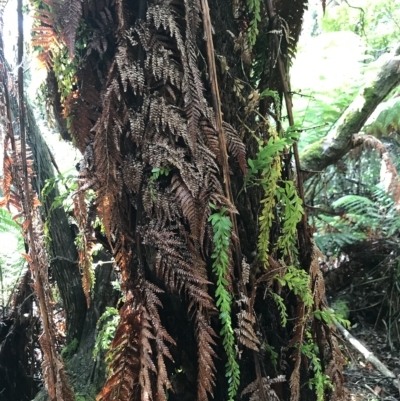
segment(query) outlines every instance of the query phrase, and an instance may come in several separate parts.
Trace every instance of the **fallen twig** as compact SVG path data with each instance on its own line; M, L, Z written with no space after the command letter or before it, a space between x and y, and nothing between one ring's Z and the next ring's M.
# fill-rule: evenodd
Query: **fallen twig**
M381 399L382 398L376 391L366 384L364 384L365 389L366 388L373 394Z
M358 351L362 354L364 358L374 366L380 373L386 377L393 379L393 383L396 387L400 387L400 383L395 374L386 367L377 357L362 344L347 330L339 323L337 321L335 324L337 328L346 340Z

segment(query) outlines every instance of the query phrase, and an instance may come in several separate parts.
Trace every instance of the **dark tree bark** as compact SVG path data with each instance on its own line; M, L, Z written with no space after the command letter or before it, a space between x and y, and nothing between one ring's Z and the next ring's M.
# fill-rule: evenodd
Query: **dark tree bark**
M59 194L59 190L56 186L43 201L41 198L43 207L43 219L48 229L48 244L49 260L51 268L51 273L56 282L59 289L66 315L67 332L67 343L74 339L80 339L86 314L86 302L82 287L78 264L78 256L75 244L75 234L73 230L69 225L66 213L62 207L52 208L53 203ZM34 167L37 175L36 186L37 193L40 194L45 184L48 179L54 178L54 169L52 164L48 147L39 131L31 108L27 106L28 126L28 143L32 151L35 162Z
M34 304L33 293L31 286L31 276L30 271L27 271L22 278L15 292L16 294L13 300L13 311L5 318L1 319L0 324L0 401L27 401L32 399L38 391L40 384L40 380L37 375L39 367L36 361L35 350L38 347L37 340L40 330L40 322L37 316L34 316L33 309Z

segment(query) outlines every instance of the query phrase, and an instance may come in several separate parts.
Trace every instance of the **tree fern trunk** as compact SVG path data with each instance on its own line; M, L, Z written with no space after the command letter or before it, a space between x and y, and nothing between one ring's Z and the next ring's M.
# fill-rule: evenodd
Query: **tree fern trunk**
M120 308L120 321L110 350L108 378L98 399L175 401L180 400L239 399L241 391L263 401L275 396L292 401L321 399L325 395L333 400L344 399L341 354L328 325L315 317L324 310L324 288L318 265L318 252L312 245L307 228L300 223L302 209L290 168L290 150L294 139L282 132L280 115L284 76L276 68L277 57L286 67L294 53L306 1L259 1L193 0L159 1L155 0L82 2L76 0L53 6L58 18L54 23L54 36L69 38L66 44L70 54L79 20L84 19L87 30L81 38L89 43L77 69L75 86L65 98L63 108L70 121L71 134L82 153L80 192L76 202L77 215L84 215L82 236L92 236L94 215L86 215L84 192L91 187L95 192L96 212L102 221L108 247L113 254L121 277L124 300ZM213 35L201 27L208 26L206 5L210 7ZM276 35L280 33L288 42L277 48ZM74 11L67 19L63 12L65 3ZM40 33L33 41L43 43L46 38ZM223 122L221 128L218 92L220 96ZM229 167L223 159L226 151L229 155ZM326 385L330 378L335 394ZM305 385L310 379L315 389ZM215 57L217 75L212 62Z

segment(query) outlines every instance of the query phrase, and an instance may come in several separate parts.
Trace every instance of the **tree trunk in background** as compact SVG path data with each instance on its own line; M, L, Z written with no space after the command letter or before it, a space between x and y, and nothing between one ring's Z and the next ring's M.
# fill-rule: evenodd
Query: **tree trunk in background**
M48 247L51 275L57 284L59 290L66 319L66 346L76 339L79 345L65 361L68 376L76 394L83 394L93 398L100 391L105 379L104 352L100 352L96 360L93 359L93 351L97 333L96 324L107 306L115 307L117 300L117 292L111 287L111 281L115 279L113 264L108 263L98 267L95 272L95 284L90 308L87 310L86 299L82 287L82 282L78 264L78 255L75 244L75 233L68 223L68 219L63 207L52 208L53 203L59 194L57 186L47 195L45 200L41 199L43 208L43 219L48 228ZM48 147L39 130L31 107L28 103L27 108L27 141L33 153L34 167L37 176L33 183L36 187L37 193L40 194L48 179L54 178L54 169L52 164ZM110 261L110 255L102 251L98 257L103 261ZM42 391L38 396L36 400L48 400L47 393Z
M96 335L96 324L107 306L116 306L117 294L110 283L114 276L112 264L108 263L98 268L95 273L95 281L94 293L90 310L87 306L78 265L78 256L75 244L75 234L62 207L55 208L51 206L60 192L56 185L42 202L43 223L48 227L48 255L51 268L50 273L56 283L60 293L61 301L66 320L66 345L77 339L79 345L66 361L67 372L76 392L90 395L94 397L104 383L105 376L104 353L101 352L95 361L92 356ZM29 371L28 358L37 358L25 348L29 344L37 346L37 336L40 332L39 321L31 316L33 295L30 285L30 273L21 282L18 296L14 301L15 313L10 316L10 327L1 327L5 334L0 333L0 373L4 380L0 379L0 386L5 390L0 396L0 401L19 401L32 399L38 389L38 381L32 377L33 371ZM26 106L27 120L27 141L31 150L36 175L32 181L39 196L48 179L54 178L54 171L48 147L37 125L32 106L28 102ZM15 98L11 97L10 101L13 114L18 116L18 106ZM42 390L37 396L36 400L48 400L47 392ZM110 261L110 256L102 251L101 261ZM17 136L19 127L16 122L14 129ZM23 313L29 313L28 319Z
M63 208L55 208L51 207L59 193L56 185L42 203L42 213L43 223L48 225L48 253L51 270L51 274L57 283L66 315L66 326L67 341L80 338L86 314L86 303L78 266L78 256L75 244L75 236L68 222L67 216ZM48 179L54 178L54 171L48 147L41 134L36 122L31 105L27 103L26 107L27 123L27 142L32 151L36 176L32 181L41 202L41 192ZM18 115L17 102L11 98L11 103L14 115ZM14 131L18 133L18 124L14 124Z
M59 133L62 139L68 141L72 140L70 133L68 130L66 120L62 116L62 109L61 105L60 94L58 91L57 81L54 72L50 70L46 79L46 91L48 95L46 106L47 118L55 130L56 133Z

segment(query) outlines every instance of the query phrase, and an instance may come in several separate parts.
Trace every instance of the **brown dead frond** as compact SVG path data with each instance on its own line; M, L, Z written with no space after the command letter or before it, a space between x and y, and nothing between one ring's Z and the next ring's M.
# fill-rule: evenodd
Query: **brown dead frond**
M60 22L62 28L61 35L66 45L69 52L70 57L73 58L75 51L75 42L76 34L78 27L82 14L82 0L64 0L61 4L59 12Z
M381 158L381 165L380 180L384 187L386 192L394 198L397 209L400 210L400 186L398 173L396 167L391 158L388 150L381 141L372 135L361 134L353 135L353 145L355 151L358 148L365 150L376 150Z
M276 393L271 387L272 384L285 382L287 380L283 374L272 379L264 377L262 379L263 386L264 388L264 392L268 398L267 399L272 401L279 401L279 398ZM242 391L241 395L251 394L249 401L256 401L260 399L259 381L256 380L251 383Z
M108 356L109 364L108 368L109 374L107 381L96 400L132 399L135 395L141 399L156 399L162 401L166 401L166 390L171 388L166 369L164 358L172 359L167 343L174 344L174 340L167 333L161 323L158 308L162 305L157 296L160 291L157 287L145 281L141 281L141 290L137 290L124 305L120 312L121 319L114 337ZM157 393L157 397L152 396Z

